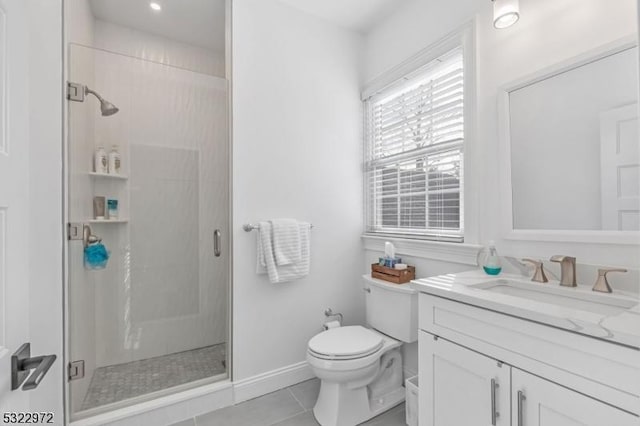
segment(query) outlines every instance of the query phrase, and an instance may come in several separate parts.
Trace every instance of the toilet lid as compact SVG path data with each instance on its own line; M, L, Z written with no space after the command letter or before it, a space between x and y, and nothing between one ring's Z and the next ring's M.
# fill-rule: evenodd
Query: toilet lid
M346 326L332 329L323 332L313 337L309 342L309 350L323 358L340 359L351 359L366 356L379 350L383 345L383 338L378 334L361 326Z

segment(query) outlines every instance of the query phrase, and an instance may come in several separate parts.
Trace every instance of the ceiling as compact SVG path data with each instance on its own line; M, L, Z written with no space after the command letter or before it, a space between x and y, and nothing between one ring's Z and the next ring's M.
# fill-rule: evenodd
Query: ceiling
M162 6L162 10L158 12L153 11L149 6L150 0L90 0L91 6L94 16L98 19L168 38L184 43L201 47L218 52L224 52L225 44L225 0L153 0Z
M211 50L224 53L225 43L225 0L153 0L162 6L162 10L157 12L148 7L151 0L89 0L95 18L102 20ZM342 27L365 34L382 19L403 4L412 0L279 0L289 6L331 22Z
M388 15L395 9L410 0L279 0L290 6L334 23L345 28L365 34L384 17Z

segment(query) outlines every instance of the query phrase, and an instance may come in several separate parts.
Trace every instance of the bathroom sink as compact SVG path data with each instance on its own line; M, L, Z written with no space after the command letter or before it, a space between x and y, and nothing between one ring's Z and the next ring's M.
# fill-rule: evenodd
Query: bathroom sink
M491 281L468 286L470 288L517 297L533 301L609 316L616 315L628 310L638 304L638 300L628 297L610 294L597 293L581 287L562 287L557 284L545 284L519 281L510 279L497 279Z

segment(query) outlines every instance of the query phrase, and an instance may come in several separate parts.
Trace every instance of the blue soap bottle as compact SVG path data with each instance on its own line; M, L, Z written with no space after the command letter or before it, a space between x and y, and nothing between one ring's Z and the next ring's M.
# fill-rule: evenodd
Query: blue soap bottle
M495 241L489 241L488 250L484 259L482 266L485 272L489 275L497 275L501 272L502 268L500 258L495 247Z

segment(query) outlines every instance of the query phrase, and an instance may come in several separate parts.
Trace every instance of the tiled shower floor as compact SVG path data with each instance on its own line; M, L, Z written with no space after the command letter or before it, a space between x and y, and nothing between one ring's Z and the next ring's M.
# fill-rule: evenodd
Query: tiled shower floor
M216 345L122 364L99 368L95 370L88 390L82 405L82 410L86 410L150 393L198 380L225 373L226 369L226 343Z

